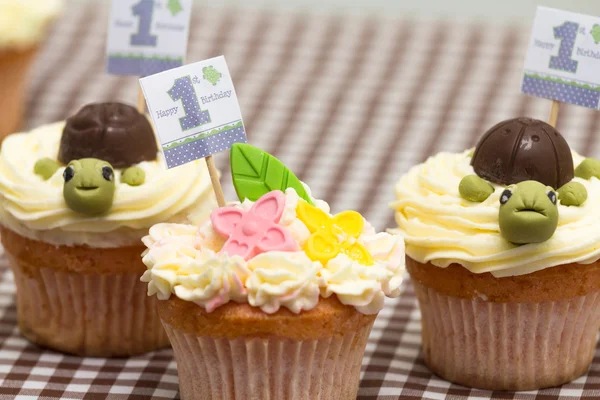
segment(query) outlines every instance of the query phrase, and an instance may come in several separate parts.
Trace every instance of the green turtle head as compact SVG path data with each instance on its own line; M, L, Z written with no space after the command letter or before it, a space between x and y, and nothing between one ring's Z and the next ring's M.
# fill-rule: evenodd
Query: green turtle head
M508 241L516 244L537 243L548 240L554 233L558 224L557 194L552 188L536 181L524 181L508 187L503 191L500 198L499 224L501 235Z
M65 169L63 175L64 179L63 194L67 206L74 211L85 214L92 215L104 213L108 211L112 206L115 190L115 181L113 167L108 162L93 158L83 158L85 159L74 160L69 163Z

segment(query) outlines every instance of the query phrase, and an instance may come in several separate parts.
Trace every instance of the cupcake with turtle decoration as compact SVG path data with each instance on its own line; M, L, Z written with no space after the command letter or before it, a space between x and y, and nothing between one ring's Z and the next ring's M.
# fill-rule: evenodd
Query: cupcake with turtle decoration
M397 222L406 242L407 264L419 301L422 314L422 337L425 362L437 374L453 382L472 387L499 390L527 390L559 385L573 380L586 372L593 357L600 320L600 231L596 228L600 222L600 162L590 158L586 159L571 151L566 141L558 131L544 122L527 118L517 118L501 122L485 133L474 150L456 154L440 153L411 169L396 185L397 200L393 203Z
M154 299L145 297L145 285L138 280L145 268L138 256L145 250L140 241L152 224L164 221L201 223L216 205L205 165L199 162L191 163L174 170L165 170L149 120L132 107L119 103L88 104L66 121L40 127L30 132L12 135L3 142L0 154L0 210L1 238L15 276L19 327L22 334L32 342L64 352L90 356L121 356L137 354L167 346L169 342L156 314Z

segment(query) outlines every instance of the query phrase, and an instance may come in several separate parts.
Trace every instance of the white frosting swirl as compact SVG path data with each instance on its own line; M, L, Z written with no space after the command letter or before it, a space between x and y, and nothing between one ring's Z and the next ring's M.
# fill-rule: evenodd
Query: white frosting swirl
M374 258L374 265L368 266L362 265L342 254L329 261L321 273L325 283L322 288L323 298L335 293L343 304L352 305L365 314L376 314L383 306L385 296L396 297L400 295L400 288L404 273L404 243L400 236L383 233L361 237L362 243Z
M403 238L398 235L392 235L385 233L379 233L371 235L364 235L362 239L364 246L372 254L376 268L384 268L392 274L389 278L381 280L383 293L387 296L392 297L398 297L400 294L400 289L403 279L405 271L405 247Z
M148 235L142 238L143 244L149 248L155 246L159 247L168 244L176 242L195 245L198 233L198 229L192 225L167 223L158 224L151 227Z
M429 262L440 267L445 267L453 263L458 263L474 273L490 272L497 277L521 275L558 265L572 263L592 263L600 258L600 207L596 206L600 198L600 181L594 177L588 180L573 178L587 187L588 200L581 207L558 205L559 213L558 226L553 236L545 242L518 246L507 242L500 234L498 222L499 198L504 188L496 184L494 193L482 203L475 203L462 199L458 191L459 183L464 176L475 173L470 163L469 151L458 154L440 153L430 158L424 163L414 167L400 179L396 186L396 201L391 205L396 211L396 220L405 239L407 255L421 263ZM574 153L574 165L577 166L584 158Z
M120 183L120 171L115 171L116 192L112 208L105 216L89 216L77 213L68 208L62 196L64 167L59 168L51 178L45 181L33 172L36 160L46 157L56 159L64 122L59 122L38 128L28 133L12 134L4 140L0 153L0 223L23 236L57 245L88 245L92 247L116 247L137 244L151 226L161 222L187 222L198 223L204 220L216 205L207 169L201 159L167 171L161 153L155 161L143 162L137 165L145 171L147 181L138 187Z
M311 261L304 252L271 252L260 254L248 261L248 267L252 272L246 283L249 294L248 299L250 305L261 308L265 313L273 313L278 311L281 306L288 308L291 312L298 313L303 310L309 310L315 307L319 298L319 282L317 274L322 267L320 263Z
M173 293L182 299L214 307L229 298L237 302L247 291L247 302L267 313L273 313L284 307L295 313L314 308L318 304L319 295L326 297L336 294L342 303L356 307L361 313L376 314L383 306L384 296L395 297L399 295L404 269L404 244L400 236L383 233L376 234L370 225L366 224L358 240L372 255L375 264L368 266L362 265L341 254L330 260L324 268L320 262L312 261L303 251L291 252L276 251L259 254L247 262L238 257L216 256L226 240L217 234L208 219L194 234L195 227L175 224L160 224L153 227L143 242L149 247L143 259L148 268L142 280L149 283L149 295L158 294L159 298L164 298ZM301 248L311 233L295 213L299 199L294 189L286 189L286 204L280 222L291 234ZM219 290L207 289L208 281L187 279L188 263L198 269L198 260L211 260L212 264L226 270L226 279L217 274L210 279L216 279ZM247 211L254 203L246 201L236 206ZM327 213L330 207L320 200L314 203ZM181 274L186 280L186 292L178 288L182 281ZM199 292L193 291L194 287L200 288ZM232 274L239 274L235 280ZM225 295L233 290L233 294Z
M43 39L49 22L57 16L61 10L63 5L63 0L0 0L0 48L24 48L34 46Z
M201 252L194 246L195 235L190 235L189 226L172 224L160 224L155 226L154 235L162 233L168 234L155 241L145 238L144 242L150 244L153 250L146 253L143 259L144 263L149 267L140 280L148 283L148 295L156 294L159 299L164 300L168 299L172 293L184 300L193 302L203 307L209 312L231 300L242 303L247 297L245 282L250 273L244 260L238 256L217 255L209 251Z

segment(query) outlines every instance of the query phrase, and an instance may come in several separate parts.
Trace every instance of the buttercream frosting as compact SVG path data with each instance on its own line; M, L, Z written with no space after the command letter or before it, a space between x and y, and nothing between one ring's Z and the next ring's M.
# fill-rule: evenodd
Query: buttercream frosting
M63 7L63 0L0 0L0 49L11 48L24 48L34 46L44 37L48 23L58 15Z
M56 158L64 121L39 127L31 132L11 135L4 140L0 152L0 224L25 237L58 245L88 245L92 247L116 247L139 244L140 239L147 234L150 227L160 222L184 222L199 223L205 219L216 205L207 169L201 159L170 170L166 169L162 154L157 154L157 160L136 164L145 172L146 182L140 186L131 186L120 182L121 170L115 170L116 191L112 208L106 215L90 216L77 213L67 207L62 194L64 166L59 168L47 181L34 173L34 165L37 160L45 157Z
M405 238L406 254L420 263L430 262L439 267L445 267L453 263L460 264L473 273L491 272L495 277L502 277L526 274L557 265L572 263L592 263L600 258L600 209L597 205L600 195L600 181L594 177L589 179L573 178L584 185L588 193L588 200L579 207L558 204L559 216L558 226L553 236L544 242L516 245L505 240L500 233L498 216L500 204L499 199L505 187L493 184L494 192L482 203L471 202L461 198L458 189L461 178L475 173L471 165L469 151L461 153L440 153L431 157L424 163L414 167L396 183L396 201L392 203L400 232ZM574 166L578 165L584 159L574 152Z
M359 311L366 314L376 314L383 306L384 297L398 297L404 271L404 242L400 236L387 233L376 233L367 222L358 240L373 256L373 265L363 265L341 253L324 264L310 259L304 251L270 251L259 254L246 261L240 257L219 253L225 241L216 233L210 220L199 227L176 224L159 224L154 226L143 240L148 249L142 259L148 268L141 280L149 284L147 293L165 299L173 295L185 300L195 302L209 311L227 301L245 301L267 313L277 312L282 307L296 313L314 308L321 297L328 297L335 294L343 304L354 306ZM296 214L296 206L300 200L294 189L288 188L285 193L286 202L283 213L278 223L288 230L301 249L310 235L309 230ZM211 267L223 269L209 278L217 281L210 282L207 271L202 270L204 280L195 275L192 279L189 271L198 268L199 259L204 266L209 260ZM247 211L254 203L248 200L233 205ZM329 204L314 199L316 206L329 214Z
M268 313L277 312L282 305L295 313L305 310L310 310L317 304L320 292L318 274L321 268L321 264L310 260L304 252L270 252L261 254L249 260L248 267L253 272L246 283L249 293L249 304L259 308Z

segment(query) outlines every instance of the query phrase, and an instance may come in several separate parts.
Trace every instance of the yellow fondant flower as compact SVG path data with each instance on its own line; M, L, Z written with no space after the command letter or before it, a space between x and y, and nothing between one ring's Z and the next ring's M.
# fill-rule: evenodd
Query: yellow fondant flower
M360 214L354 211L344 211L332 217L320 209L311 205L306 202L301 200L298 204L297 209L297 216L307 227L311 233L311 235L304 246L304 250L310 259L322 262L324 265L340 253L344 253L350 258L364 265L373 265L373 259L371 255L362 244L358 243L357 239L363 230L364 224L364 219Z

